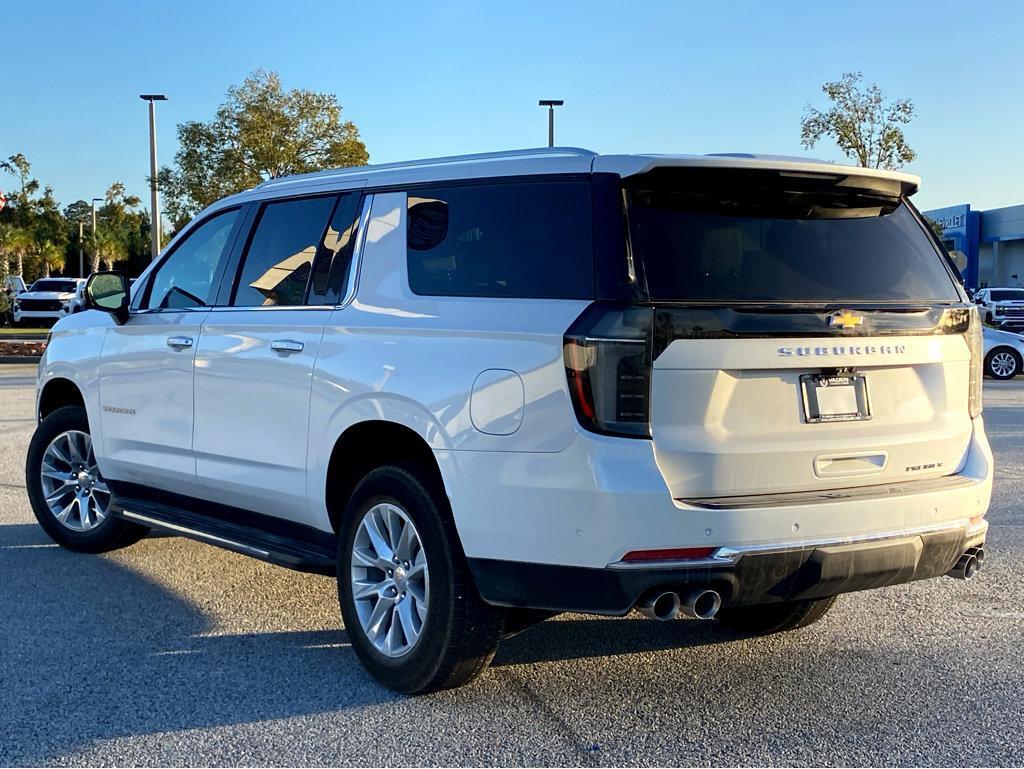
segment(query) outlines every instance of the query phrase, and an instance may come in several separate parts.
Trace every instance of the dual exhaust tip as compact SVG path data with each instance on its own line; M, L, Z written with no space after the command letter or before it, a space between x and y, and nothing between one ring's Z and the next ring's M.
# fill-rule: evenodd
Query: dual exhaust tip
M971 579L981 568L985 557L985 553L983 548L979 547L969 549L961 556L952 570L947 575L957 579L967 580Z
M721 607L722 601L720 594L716 590L705 588L696 588L683 595L673 591L654 591L639 602L636 607L639 612L648 618L664 621L674 620L682 615L698 619L707 620L713 619Z

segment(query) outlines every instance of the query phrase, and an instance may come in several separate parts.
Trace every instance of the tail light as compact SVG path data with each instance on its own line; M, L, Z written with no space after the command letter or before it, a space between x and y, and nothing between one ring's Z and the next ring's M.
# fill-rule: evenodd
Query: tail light
M970 352L970 367L968 405L970 417L975 418L981 414L983 409L982 396L984 349L982 326L979 313L977 307L972 307L969 311L970 318L965 336Z
M579 422L587 430L601 434L645 438L650 437L650 389L652 361L654 309L647 307L623 306L595 303L587 308L567 331L564 337L564 359L571 398Z

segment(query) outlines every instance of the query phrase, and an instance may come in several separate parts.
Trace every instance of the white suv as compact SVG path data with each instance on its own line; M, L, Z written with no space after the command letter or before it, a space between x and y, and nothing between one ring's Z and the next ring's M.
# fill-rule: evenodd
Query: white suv
M1024 289L1018 288L982 288L975 293L974 299L985 322L1007 327L1024 327Z
M14 323L45 321L55 321L67 314L69 306L75 297L77 290L87 282L82 278L39 278L27 290L16 295L13 302Z
M908 196L919 186L915 176L753 156L600 156L583 150L552 149L452 158L281 178L221 201L195 218L132 287L116 272L90 277L86 311L59 321L39 368L37 430L27 458L27 482L36 517L52 538L70 549L95 553L135 541L151 528L167 530L292 568L337 576L343 621L357 655L378 679L401 692L422 692L465 683L485 668L501 638L560 611L715 619L734 631L764 633L803 627L822 616L840 593L944 575L971 577L982 561L993 465L981 418L982 349L978 316Z

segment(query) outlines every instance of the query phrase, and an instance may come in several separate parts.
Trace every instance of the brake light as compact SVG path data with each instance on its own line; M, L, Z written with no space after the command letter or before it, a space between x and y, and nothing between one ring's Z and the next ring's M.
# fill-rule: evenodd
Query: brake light
M653 341L654 308L597 304L589 305L564 335L564 360L571 399L579 422L587 430L603 434L643 438L650 437L649 407Z
M983 407L982 386L984 369L984 346L981 320L977 307L970 307L969 312L969 319L968 326L965 336L970 352L970 367L968 405L970 418L977 418L982 413Z

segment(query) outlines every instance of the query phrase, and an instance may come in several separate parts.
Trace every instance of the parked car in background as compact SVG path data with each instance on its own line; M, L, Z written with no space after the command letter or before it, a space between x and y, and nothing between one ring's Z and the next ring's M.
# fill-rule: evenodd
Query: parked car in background
M984 363L985 374L999 380L1008 380L1020 374L1024 368L1024 336L1019 334L986 327L983 332L984 350L985 354Z
M1024 289L1007 287L1008 288L983 288L976 291L974 295L974 302L978 305L982 318L986 322L1004 327L1017 328L1024 328Z
M25 291L26 291L26 284L23 278L19 275L8 275L5 281L5 287L12 297L12 298Z
M86 283L85 278L42 278L35 281L29 289L16 295L13 306L14 323L38 322L51 324L68 314L67 309L80 287Z
M65 305L61 316L73 314L83 311L85 308L85 301L84 292L87 280L82 280L79 284L72 299Z

